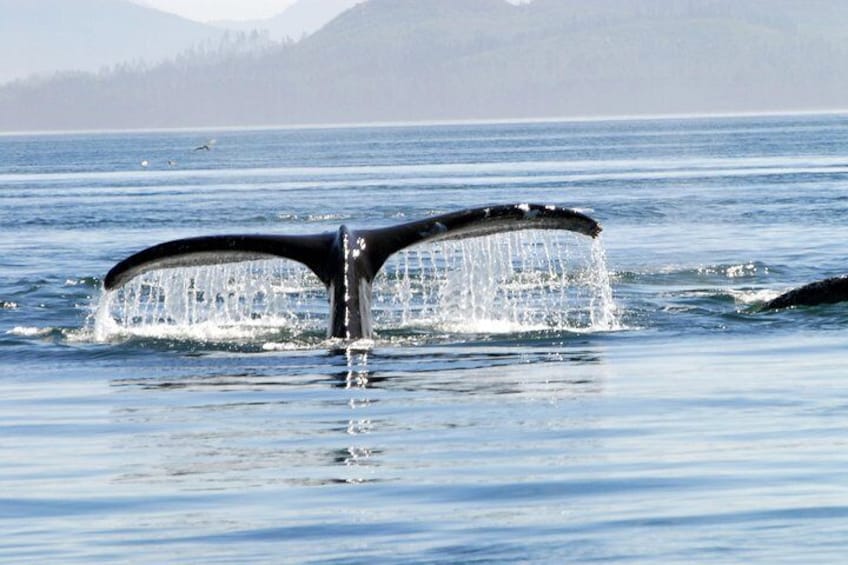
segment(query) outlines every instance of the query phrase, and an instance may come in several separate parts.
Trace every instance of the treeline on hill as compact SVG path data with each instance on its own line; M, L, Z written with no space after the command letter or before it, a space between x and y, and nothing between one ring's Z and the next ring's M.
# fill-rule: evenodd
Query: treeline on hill
M171 61L153 67L126 65L95 74L64 75L41 81L16 83L0 89L0 128L5 130L250 125L444 119L551 117L580 115L788 110L843 107L848 78L848 5L838 0L682 0L672 3L662 0L539 0L518 7L499 0L371 0L346 12L317 33L296 44L276 44L259 34L230 35L228 41L186 52Z

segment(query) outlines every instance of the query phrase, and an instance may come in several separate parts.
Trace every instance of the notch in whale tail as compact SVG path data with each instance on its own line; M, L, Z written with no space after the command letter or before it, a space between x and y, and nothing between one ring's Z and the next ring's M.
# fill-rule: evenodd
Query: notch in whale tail
M764 304L761 310L772 310L800 306L813 306L823 304L831 304L848 301L848 274L817 281L789 291Z
M355 231L343 226L337 231L313 235L221 235L180 239L159 244L132 255L115 265L106 275L103 286L108 290L118 288L136 276L155 269L208 265L271 258L284 258L297 261L307 266L330 291L331 311L330 336L347 338L369 337L371 332L370 283L391 255L405 248L419 243L484 236L504 232L529 229L568 230L595 238L601 231L601 226L588 216L571 209L533 204L517 204L468 209L389 227Z

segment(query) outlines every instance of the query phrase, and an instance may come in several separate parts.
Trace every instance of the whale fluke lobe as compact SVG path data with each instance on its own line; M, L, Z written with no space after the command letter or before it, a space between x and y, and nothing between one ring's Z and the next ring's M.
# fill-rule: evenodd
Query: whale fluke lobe
M392 254L409 246L419 243L484 236L498 233L528 229L553 229L573 231L595 238L601 233L601 227L594 219L572 209L534 204L517 204L468 209L395 226L361 231L362 235L371 246L370 258L375 274Z
M284 235L225 235L197 237L175 240L153 246L134 254L115 265L107 274L104 280L104 287L109 290L119 287L131 279L143 273L158 269L211 265L260 259L283 258L295 260L307 266L326 284L329 279L329 271L326 262L326 254L333 240L333 234L326 233L318 235L288 236Z
M838 276L811 283L787 292L768 302L763 306L763 310L770 310L786 308L796 306L813 306L821 304L832 304L848 300L848 275Z
M187 238L162 243L133 254L115 265L106 275L103 286L108 290L118 288L136 276L155 269L209 265L258 259L283 258L294 260L306 265L322 282L328 290L330 305L329 336L350 339L370 337L372 332L371 311L371 283L378 272L392 254L419 243L468 238L526 229L549 229L573 231L594 238L601 232L601 226L590 217L572 209L534 204L516 204L468 209L389 227L363 230L352 230L343 225L337 231L313 235L222 235Z

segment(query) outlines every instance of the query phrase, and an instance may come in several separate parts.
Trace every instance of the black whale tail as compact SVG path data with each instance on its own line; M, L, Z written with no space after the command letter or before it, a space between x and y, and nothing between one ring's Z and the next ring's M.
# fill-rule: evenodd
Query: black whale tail
M352 339L371 336L371 282L389 257L400 250L419 243L484 236L496 233L528 229L549 229L573 231L595 238L602 230L595 220L579 212L565 208L533 204L518 204L469 209L389 227L365 230L351 230L343 225L338 231L312 235L223 235L189 238L166 242L143 250L121 261L108 272L103 285L108 291L117 288L136 276L155 269L208 265L269 258L284 258L297 261L307 266L327 287L331 303L330 336Z

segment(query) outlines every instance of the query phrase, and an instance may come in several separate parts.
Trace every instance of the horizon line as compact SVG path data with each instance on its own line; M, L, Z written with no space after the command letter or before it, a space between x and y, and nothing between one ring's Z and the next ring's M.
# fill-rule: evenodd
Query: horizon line
M496 125L550 123L570 123L702 119L709 118L781 117L802 116L848 115L848 108L833 108L829 109L765 110L762 111L662 113L556 116L532 118L503 118L412 120L400 121L348 122L287 124L256 125L188 126L141 128L109 128L0 131L0 137L44 135L49 136L91 134L152 133L219 132L242 131L341 129L420 127L435 127L457 125Z

